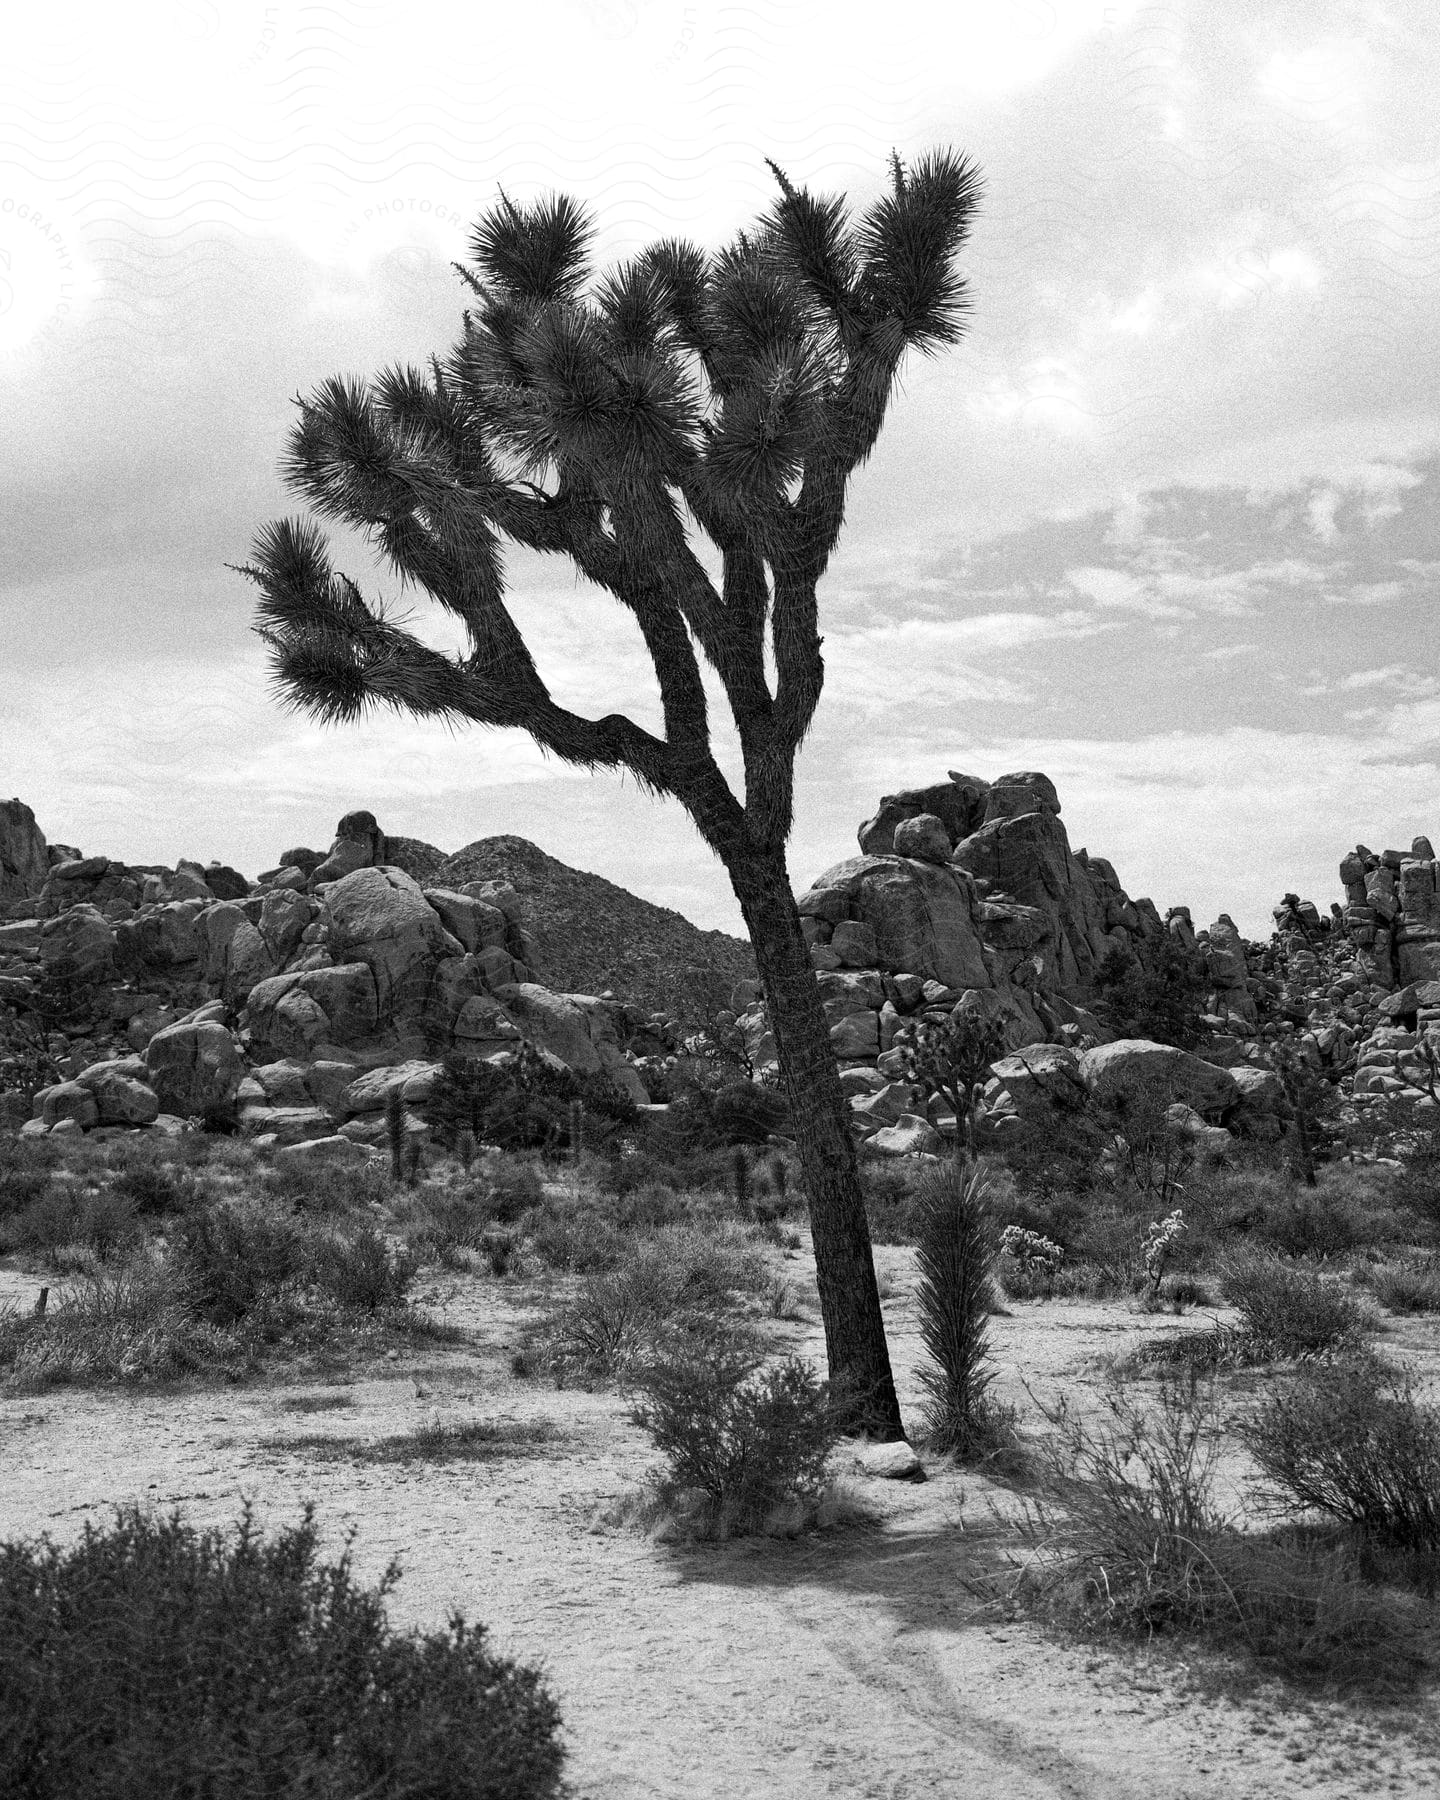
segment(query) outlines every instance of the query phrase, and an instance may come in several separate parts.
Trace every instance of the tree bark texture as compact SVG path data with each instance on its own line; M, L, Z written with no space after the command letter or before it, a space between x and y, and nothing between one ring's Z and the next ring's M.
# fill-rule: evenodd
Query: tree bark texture
M887 1346L847 1099L841 1086L808 947L802 933L783 850L739 856L728 867L755 953L806 1185L830 1376L857 1427L884 1442L904 1436Z

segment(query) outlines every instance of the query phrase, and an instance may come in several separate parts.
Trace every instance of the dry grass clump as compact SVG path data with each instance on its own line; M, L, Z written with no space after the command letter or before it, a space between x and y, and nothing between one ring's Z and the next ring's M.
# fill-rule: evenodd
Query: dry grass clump
M43 1315L13 1313L0 1320L0 1370L13 1388L170 1381L193 1377L236 1379L255 1373L267 1360L313 1353L363 1352L397 1336L454 1336L406 1304L416 1262L368 1223L324 1230L254 1204L202 1207L179 1219L167 1243L139 1242L124 1260L96 1268L68 1286Z
M1357 1284L1366 1287L1380 1305L1395 1315L1440 1314L1440 1264L1432 1258L1420 1264L1404 1264L1358 1265L1352 1276Z
M709 1231L696 1226L670 1226L631 1241L619 1263L584 1276L577 1292L553 1310L539 1338L539 1351L558 1380L603 1379L631 1370L674 1336L713 1337L745 1299L768 1295L770 1277L764 1254L752 1230L732 1224Z
M268 1441L268 1449L290 1453L302 1451L319 1460L339 1460L383 1464L484 1462L539 1453L562 1437L552 1420L476 1419L453 1421L435 1417L413 1430L376 1439L318 1434L275 1438Z
M1254 1656L1295 1681L1339 1692L1404 1693L1420 1685L1431 1669L1433 1621L1418 1595L1372 1581L1362 1541L1353 1535L1294 1527L1255 1533L1217 1506L1213 1478L1222 1433L1213 1392L1188 1371L1165 1380L1153 1406L1121 1387L1108 1393L1101 1422L1091 1426L1063 1405L1053 1411L1044 1496L1032 1506L1021 1532L1027 1549L1010 1594L1066 1630L1107 1631L1143 1640L1162 1635L1203 1640L1215 1648Z

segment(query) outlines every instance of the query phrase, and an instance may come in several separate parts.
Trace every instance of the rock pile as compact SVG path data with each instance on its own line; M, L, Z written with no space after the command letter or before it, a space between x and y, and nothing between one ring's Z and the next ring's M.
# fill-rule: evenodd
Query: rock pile
M478 1057L510 1055L522 1036L575 1072L604 1073L639 1104L649 1096L619 1044L646 1024L663 1037L665 1026L612 997L556 993L536 979L521 896L506 882L483 879L423 887L389 859L396 851L368 812L346 815L328 854L293 849L254 884L223 864L133 867L102 856L52 855L27 808L14 801L3 815L8 922L0 924L0 1000L68 1037L69 1078L40 1091L30 1104L9 1093L1 1119L30 1133L148 1126L177 1130L187 1118L222 1119L284 1144L342 1135L360 1142L378 1137L388 1089L399 1084L409 1104L422 1098L444 1052L458 1048Z
M33 1132L181 1127L186 1118L221 1118L283 1145L375 1143L392 1088L411 1106L423 1103L446 1051L506 1060L523 1037L575 1072L605 1074L641 1105L647 1097L633 1054L674 1044L674 1020L604 992L557 992L538 971L621 970L647 1000L683 970L691 993L734 985L716 1024L737 1029L758 1072L774 1064L774 1046L748 948L557 862L518 838L483 839L451 857L417 840L387 836L369 811L345 815L327 852L294 847L253 883L226 864L131 865L46 842L28 806L0 803L0 998L67 1039L66 1077L29 1100L0 1093L0 1121ZM1246 943L1227 914L1197 934L1188 911L1128 897L1109 862L1071 848L1053 782L1026 770L990 781L953 771L945 782L888 796L859 830L860 854L825 871L797 902L856 1130L882 1151L934 1150L939 1141L907 1080L906 1035L967 1008L999 1023L1007 1049L984 1095L990 1130L1021 1129L1070 1096L1164 1087L1175 1122L1218 1153L1229 1129L1275 1137L1288 1106L1266 1044L1285 1033L1301 1061L1340 1092L1342 1129L1363 1140L1368 1109L1399 1097L1423 1106L1424 1044L1440 1041L1440 865L1424 837L1407 852L1354 850L1339 867L1347 899L1328 913L1287 894L1270 945ZM1113 1033L1093 1010L1107 983L1178 963L1204 991L1204 1038L1194 1054Z

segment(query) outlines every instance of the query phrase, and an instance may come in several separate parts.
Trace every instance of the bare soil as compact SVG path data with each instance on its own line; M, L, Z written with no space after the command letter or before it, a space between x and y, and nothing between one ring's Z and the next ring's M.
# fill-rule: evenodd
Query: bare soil
M543 1666L563 1709L574 1789L591 1800L813 1800L817 1797L1126 1800L1269 1800L1275 1796L1434 1795L1440 1788L1436 1707L1372 1710L1304 1699L1248 1676L1218 1690L1174 1653L1061 1642L976 1597L973 1582L1001 1565L1011 1493L975 1475L933 1463L923 1485L853 1477L877 1521L800 1538L678 1547L602 1521L606 1507L638 1484L655 1459L621 1396L515 1379L508 1364L537 1298L533 1286L448 1275L428 1282L419 1301L474 1334L467 1346L374 1366L336 1383L137 1393L64 1391L0 1398L0 1537L70 1537L126 1499L181 1510L196 1525L227 1524L248 1501L262 1522L288 1522L310 1500L334 1550L352 1530L357 1572L372 1579L396 1556L406 1571L390 1605L398 1621L435 1627L454 1609L489 1626L497 1649ZM1114 1301L1016 1304L993 1328L1003 1397L1035 1413L1022 1385L1084 1405L1105 1378L1097 1362L1172 1324ZM484 1461L394 1463L317 1453L315 1438L371 1442L427 1423L476 1419L550 1422L559 1434L548 1442L505 1446ZM901 1396L914 1416L917 1347L906 1250L877 1251ZM1440 1380L1440 1323L1399 1322L1387 1340L1432 1393ZM811 1303L806 1319L776 1325L779 1344L823 1361L808 1251L798 1252L784 1270ZM0 1270L0 1302L32 1299L39 1277Z

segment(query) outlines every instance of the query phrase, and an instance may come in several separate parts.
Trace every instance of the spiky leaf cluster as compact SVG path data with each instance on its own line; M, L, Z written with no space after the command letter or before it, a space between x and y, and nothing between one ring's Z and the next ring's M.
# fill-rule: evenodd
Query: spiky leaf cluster
M793 756L811 721L823 679L815 592L841 528L847 479L873 447L904 352L952 343L961 332L968 298L955 264L979 199L977 172L962 156L938 151L908 170L895 158L887 191L856 218L842 199L813 197L775 169L781 195L765 217L714 254L674 239L597 274L588 215L566 195L519 206L504 194L474 227L462 276L472 295L460 337L447 356L361 380L336 376L301 400L283 473L312 516L267 527L245 571L261 589L257 623L286 699L323 719L352 719L370 706L527 729L545 749L579 765L627 767L652 789L678 795L722 856L783 842L790 826ZM588 720L554 703L506 606L505 545L561 555L633 615L661 685L664 733L647 732L621 714ZM466 648L454 656L437 651L333 568L317 519L358 528L393 574L461 621ZM702 659L718 677L739 731L747 780L743 810L711 755ZM723 573L714 580L692 541L697 528L710 538Z

